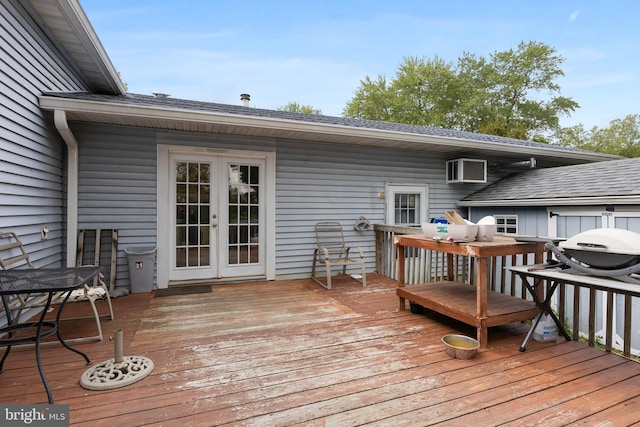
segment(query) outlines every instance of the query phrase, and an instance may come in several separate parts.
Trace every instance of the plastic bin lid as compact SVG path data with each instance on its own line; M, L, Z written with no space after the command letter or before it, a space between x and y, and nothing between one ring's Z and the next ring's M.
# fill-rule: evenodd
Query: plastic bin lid
M138 247L126 247L123 251L127 254L141 255L154 253L156 250L156 246L142 246Z

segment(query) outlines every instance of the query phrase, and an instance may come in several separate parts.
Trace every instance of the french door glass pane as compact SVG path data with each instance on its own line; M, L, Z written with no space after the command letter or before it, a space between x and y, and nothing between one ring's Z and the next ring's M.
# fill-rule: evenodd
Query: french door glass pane
M176 170L176 225L175 232L176 254L175 258L176 268L210 266L210 190L211 186L210 177L210 168L208 163L188 162L177 162L175 166Z
M259 240L258 230L261 219L259 215L260 173L259 166L238 164L229 164L228 210L229 214L228 221L228 261L229 265L248 264L254 264L259 262L259 252L258 248Z

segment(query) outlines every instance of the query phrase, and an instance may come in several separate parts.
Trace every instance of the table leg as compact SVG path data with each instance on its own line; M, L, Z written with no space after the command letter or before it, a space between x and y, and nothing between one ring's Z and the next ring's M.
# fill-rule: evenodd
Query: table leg
M477 339L480 346L480 348L487 348L488 346L488 328L486 327L478 327L477 330Z
M404 246L397 244L397 272L398 287L405 287L405 257ZM398 304L399 303L398 307L401 311L406 309L406 303L404 298L398 296L399 300Z
M7 317L7 325L10 326L13 322L8 300L9 297L5 295L2 295L2 300L5 311L6 319ZM3 369L4 363L11 349L11 345L7 346L4 354L0 362L0 374L4 371ZM12 335L12 332L8 332L8 335L11 339Z
M484 258L477 258L476 267L476 315L479 320L480 318L481 325L477 331L478 341L481 348L488 348L488 328L486 327L486 323L488 308L488 285L487 281L488 267L488 259L483 257Z
M42 360L40 357L40 336L42 333L42 325L44 321L44 318L49 310L49 306L51 305L51 298L52 294L49 294L49 298L40 318L36 332L36 361L38 364L38 372L40 372L40 378L42 379L42 383L47 394L47 399L49 400L49 404L53 404L53 396L51 393L51 388L49 388L49 383L42 367Z
M40 350L42 328L45 317L49 309L51 302L53 293L49 293L48 299L46 304L41 315L41 317L36 330L35 349L36 358L38 370L47 394L49 404L54 404L52 393L47 380L42 366Z
M529 341L541 319L544 311L540 311L536 316L524 340L519 349L520 353L525 351Z
M521 278L527 289L532 296L536 305L539 309L539 313L534 320L519 350L520 352L524 352L529 341L543 315L547 313L550 315L556 325L557 329L560 331L567 341L571 341L571 339L565 330L564 327L557 317L550 308L551 299L559 283L558 281L553 281L548 293L544 301L541 301L535 287L530 284L526 276L520 275Z
M71 294L71 291L67 293L65 298L61 304L56 317L57 331L57 336L59 341L65 348L78 354L84 358L87 364L87 365L91 365L91 361L87 355L83 352L72 347L64 341L61 335L60 330L60 319L62 311L68 300Z

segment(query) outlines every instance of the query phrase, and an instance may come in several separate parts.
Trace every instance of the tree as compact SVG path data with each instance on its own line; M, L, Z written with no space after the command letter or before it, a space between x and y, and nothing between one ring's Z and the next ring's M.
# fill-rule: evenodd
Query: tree
M317 109L309 105L302 105L295 102L290 102L284 106L278 107L276 111L283 111L299 113L310 114L314 114L321 115L322 113L320 109Z
M451 120L455 118L453 112L458 104L458 92L457 81L451 65L437 58L430 60L414 57L408 57L399 65L395 80L388 83L384 76L378 76L377 80L371 80L368 76L361 82L361 86L356 92L354 97L347 105L343 111L344 117L359 118L371 120L386 121L418 125L432 125L453 128L457 124Z
M411 57L405 58L398 68L394 79L388 82L382 75L375 81L366 77L344 109L343 116L421 125L431 125L467 131L486 133L523 139L534 137L539 140L559 129L559 118L563 115L568 115L579 106L575 101L560 95L560 87L555 81L564 74L559 65L565 60L554 49L542 43L522 42L515 51L496 52L485 59L466 52L458 59L457 64L447 63L438 58L430 59Z
M640 115L636 114L632 114L625 117L626 118L612 120L609 127L600 129L596 126L587 132L581 124L570 127L561 129L556 132L556 136L557 144L574 148L619 155L627 157L640 157Z

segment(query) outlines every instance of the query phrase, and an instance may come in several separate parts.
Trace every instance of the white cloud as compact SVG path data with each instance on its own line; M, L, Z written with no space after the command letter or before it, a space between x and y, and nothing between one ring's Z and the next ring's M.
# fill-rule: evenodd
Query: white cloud
M579 10L574 10L570 15L570 21L575 21L578 17L580 12Z
M601 74L590 74L581 76L568 81L564 87L568 89L583 88L590 88L606 86L614 86L621 85L617 90L624 90L624 86L638 82L638 77L631 73L603 73Z

